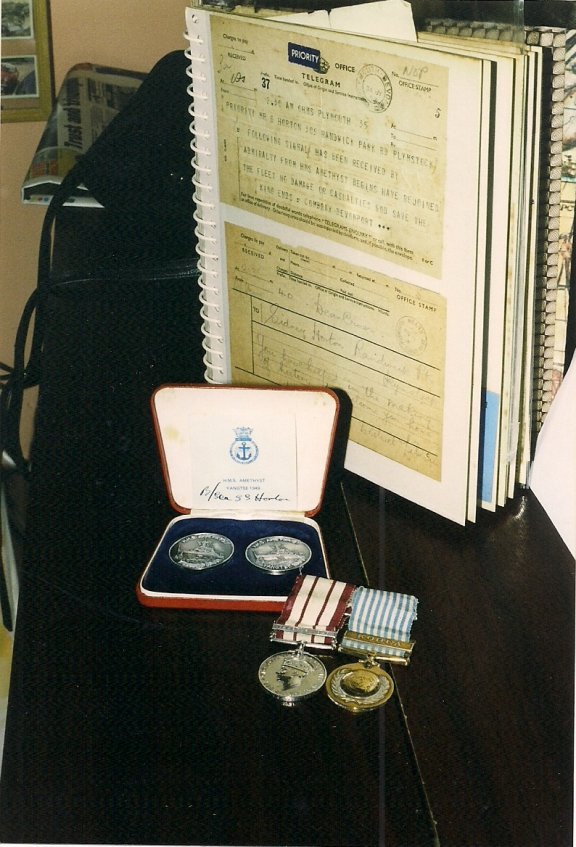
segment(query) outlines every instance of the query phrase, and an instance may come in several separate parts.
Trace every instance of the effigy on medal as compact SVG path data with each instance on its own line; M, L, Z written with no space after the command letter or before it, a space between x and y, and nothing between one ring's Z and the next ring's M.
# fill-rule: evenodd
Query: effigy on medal
M326 679L326 670L323 663L315 656L304 651L302 644L296 651L284 651L270 656L261 663L259 670L259 680L263 687L285 705L291 705L312 695L322 688Z

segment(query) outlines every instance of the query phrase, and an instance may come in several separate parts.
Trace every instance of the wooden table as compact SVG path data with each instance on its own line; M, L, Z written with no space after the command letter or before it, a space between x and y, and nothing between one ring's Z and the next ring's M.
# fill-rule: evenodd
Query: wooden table
M396 695L383 709L358 718L342 711L320 694L292 709L283 708L258 686L257 666L273 649L267 638L274 615L153 610L137 604L135 584L170 515L147 404L153 387L163 382L201 381L201 367L188 322L178 318L197 313L194 289L161 290L147 300L134 285L128 293L92 280L80 296L73 289L52 304L35 438L29 511L0 794L0 839L7 842L140 843L386 847L567 847L571 844L573 780L574 562L533 494L524 492L497 514L482 513L474 526L458 527L347 473L331 476L320 520L335 577L418 596L420 603L413 634L417 642L411 666L395 669ZM61 221L56 258L61 270L74 269L102 253L101 212L70 210Z
M417 642L411 667L395 671L396 681L423 782L443 847L568 847L572 844L574 672L574 561L534 495L526 490L496 514L480 513L476 525L456 526L357 478L350 478L344 487L368 578L396 591L414 593L420 600L418 618L412 630Z
M283 707L258 685L258 664L274 650L267 640L274 614L155 610L138 606L134 586L162 522L149 491L132 507L119 505L120 487L104 483L88 503L85 479L94 473L85 466L78 470L76 484L44 486L41 498L32 496L29 534L15 639L12 680L0 798L0 838L10 842L169 843L225 845L358 845L431 844L433 830L399 699L393 699L383 710L357 717L334 706L322 692L294 708ZM351 528L337 490L324 525L330 558L339 577L361 581ZM329 670L338 660L330 657L325 660Z

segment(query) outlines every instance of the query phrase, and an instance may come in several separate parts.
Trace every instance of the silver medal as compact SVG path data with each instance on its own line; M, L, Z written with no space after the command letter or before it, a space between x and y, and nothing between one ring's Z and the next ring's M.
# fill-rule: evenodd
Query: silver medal
M271 574L277 575L301 568L311 559L311 549L306 543L298 539L287 536L271 536L256 540L247 547L245 555L249 562L255 566Z
M300 649L299 650L283 652L272 655L262 662L259 669L259 680L263 687L285 705L290 706L303 699L312 695L322 688L326 679L326 670L322 662L314 656Z
M186 536L173 543L169 550L169 557L177 565L196 571L201 571L215 567L224 563L230 559L234 551L234 546L231 540L221 535L213 533L202 532Z

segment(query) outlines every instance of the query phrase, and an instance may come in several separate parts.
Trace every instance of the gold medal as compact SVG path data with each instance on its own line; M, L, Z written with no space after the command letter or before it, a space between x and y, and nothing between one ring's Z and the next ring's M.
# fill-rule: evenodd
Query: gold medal
M368 658L361 662L340 666L330 673L326 682L327 693L331 700L340 706L354 713L359 713L372 710L381 706L390 698L394 690L394 684L390 675L380 667L374 659Z

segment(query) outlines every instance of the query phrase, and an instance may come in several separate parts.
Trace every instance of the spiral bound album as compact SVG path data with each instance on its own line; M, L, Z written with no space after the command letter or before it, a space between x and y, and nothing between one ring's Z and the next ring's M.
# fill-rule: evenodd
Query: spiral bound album
M348 393L353 406L346 468L457 523L475 519L478 506L490 509L503 505L527 475L532 421L533 324L543 216L552 219L542 195L543 175L550 180L542 105L550 64L540 44L529 44L516 19L505 27L506 39L487 42L436 28L410 37L405 19L398 39L377 33L383 8L404 12L409 4L390 2L361 5L363 24L374 9L374 36L351 32L359 7L293 16L239 6L230 12L205 4L187 9L192 141L206 380L218 384L334 386Z

